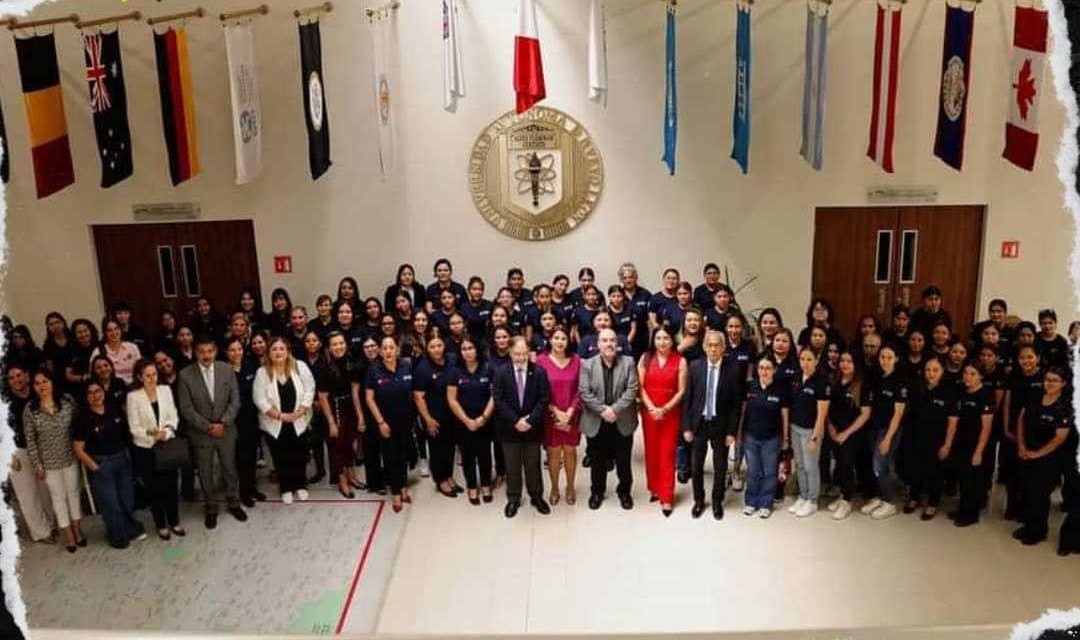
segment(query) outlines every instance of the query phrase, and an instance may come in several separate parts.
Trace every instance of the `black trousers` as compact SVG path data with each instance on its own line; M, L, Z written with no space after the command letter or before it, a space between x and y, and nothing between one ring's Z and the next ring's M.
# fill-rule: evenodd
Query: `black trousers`
M531 500L540 500L543 496L543 482L541 464L541 442L503 441L502 446L506 467L506 490L507 500L513 502L520 502L522 495L522 475L524 475L524 484Z
M256 461L261 431L257 423L257 416L238 416L236 423L238 431L238 437L236 449L236 460L240 495L242 499L252 496L256 488Z
M492 440L489 427L485 426L473 432L463 426L459 430L459 441L462 453L463 471L466 483L467 489L476 489L478 486L488 488L492 485Z
M618 479L616 491L618 496L630 495L632 485L632 474L631 459L633 436L624 436L620 434L615 423L602 422L597 435L589 439L593 445L591 472L591 494L603 497L606 491L609 460L614 460Z
M1066 446L1061 457L1065 460L1061 463L1065 468L1062 494L1067 515L1061 526L1059 542L1059 550L1069 552L1080 552L1080 470L1077 466L1075 454L1071 447Z
M384 464L384 474L391 491L392 495L400 495L406 483L406 469L409 443L411 439L412 425L397 425L389 424L390 436L385 438L380 434L380 450L383 456Z
M163 529L179 525L177 482L178 476L178 470L160 471L155 468L155 458L153 450L140 447L134 447L135 465L142 481L148 492L151 512L156 528Z
M327 457L326 448L326 442L328 434L328 428L324 417L321 411L315 410L306 432L308 441L310 454L318 475L326 475L326 461Z
M432 479L437 485L452 478L456 436L456 426L454 420L440 420L440 427L436 435L432 436L425 431L428 437L430 470Z
M307 444L296 432L293 423L283 423L277 439L270 438L270 448L273 461L277 474L281 493L297 491L306 487L306 480Z
M870 452L868 439L865 428L855 433L842 444L836 444L838 462L836 471L833 480L841 486L843 500L849 501L853 499L859 486L864 485L867 476L873 477L872 459ZM873 496L863 496L869 499Z
M974 452L968 451L956 459L958 463L959 503L957 514L958 519L977 521L979 517L979 512L986 503L987 487L986 477L990 471L989 466L991 462L984 458L983 463L978 466L973 466L970 459Z
M912 459L912 455L909 451L908 462L909 494L907 499L920 502L925 494L927 501L927 506L935 508L939 506L944 482L944 465L936 459L936 449L932 452L922 452L918 461ZM931 460L929 456L933 456Z
M1051 499L1051 495L1056 483L1059 466L1058 455L1051 455L1039 459L1022 461L1023 469L1022 475L1025 483L1024 496L1024 509L1022 515L1024 526L1032 534L1042 536L1047 534Z
M361 436L364 455L365 481L368 490L377 490L384 489L387 483L382 442L378 428L370 421Z
M196 459L196 454L193 446L190 446L190 440L189 438L190 457L192 464L181 468L178 473L180 484L180 494L186 502L193 502L195 499L195 484L194 477L197 464Z
M821 482L822 487L836 484L836 479L834 478L833 461L836 460L838 465L838 455L836 443L830 437L824 437L821 442L821 450L819 460L819 466Z
M723 505L726 486L726 478L728 462L728 449L722 429L718 428L718 424L706 423L696 435L691 445L691 465L693 497L695 504L704 504L704 477L706 456L710 446L712 450L713 478L711 490L711 500L714 507ZM685 441L680 434L681 443Z

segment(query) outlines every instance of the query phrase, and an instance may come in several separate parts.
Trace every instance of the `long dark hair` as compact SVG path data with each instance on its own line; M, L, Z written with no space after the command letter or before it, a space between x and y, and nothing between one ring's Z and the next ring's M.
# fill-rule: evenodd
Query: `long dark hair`
M815 326L815 321L813 315L814 308L820 304L825 309L828 316L825 326L831 326L834 318L834 310L830 301L824 297L819 296L811 299L806 312L806 326L811 327Z
M81 326L85 326L89 329L90 337L90 344L86 348L88 353L94 349L100 342L98 331L96 325L88 319L84 318L77 318L71 323L70 331L73 342L76 349L85 349L80 346L75 338L76 330ZM180 328L178 323L177 329Z
M353 296L350 300L350 302L358 302L360 294L358 285L355 279L351 276L347 276L342 278L339 282L336 294L337 295L336 302L341 302L343 299L341 295L342 285L348 283L353 287Z
M413 265L408 263L403 263L398 267L395 279L395 287L404 287L401 282L402 275L405 269L410 270L413 274L413 287L420 287L416 279L416 271Z
M326 371L337 381L339 381L346 377L347 370L352 368L354 362L349 345L348 337L341 331L335 330L328 333L326 339L324 347ZM345 354L340 358L335 358L330 352L330 343L334 337L340 337L345 341L346 347Z
M51 382L51 396L55 407L59 410L63 395L54 375L46 368L37 368L30 377L32 394L29 400L30 406L36 411L40 410L41 400L38 394L34 388L34 382L37 376L43 376Z

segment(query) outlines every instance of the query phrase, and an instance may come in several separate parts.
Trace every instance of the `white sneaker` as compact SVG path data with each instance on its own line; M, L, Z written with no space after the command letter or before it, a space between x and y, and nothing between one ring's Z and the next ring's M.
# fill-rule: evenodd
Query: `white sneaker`
M792 505L787 508L787 512L790 514L796 514L800 510L806 502L803 498L799 498Z
M878 508L882 505L882 501L878 498L873 498L865 504L860 508L860 512L865 515L870 515Z
M756 508L748 505L743 509L743 515L748 516L753 516L756 511Z
M878 508L871 513L871 517L876 520L883 520L896 515L898 511L894 504L887 502L883 502Z
M291 505L293 502L293 492L283 492L281 496L282 502L286 505Z
M818 504L814 501L807 500L799 510L795 512L795 516L801 518L807 517L812 515L818 511Z
M772 513L772 510L767 508L757 509L756 515L762 519L766 519L770 517Z
M425 478L430 477L430 468L427 459L423 458L419 460L418 467L420 476Z
M847 518L850 514L852 510L851 502L841 499L832 516L834 520L842 520Z
M309 492L305 489L299 489L294 493L299 501L307 501L309 497Z
M842 497L834 500L829 503L826 509L831 512L835 512L843 501L844 501Z

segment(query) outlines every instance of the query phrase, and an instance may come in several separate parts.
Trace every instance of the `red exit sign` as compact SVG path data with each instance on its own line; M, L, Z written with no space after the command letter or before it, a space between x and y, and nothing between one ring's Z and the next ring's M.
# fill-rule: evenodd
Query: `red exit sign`
M279 255L274 257L274 268L276 274L285 274L292 273L292 259L290 255Z
M1019 258L1020 252L1020 242L1016 240L1008 240L1002 242L1001 251L1001 258L1006 259L1015 259Z

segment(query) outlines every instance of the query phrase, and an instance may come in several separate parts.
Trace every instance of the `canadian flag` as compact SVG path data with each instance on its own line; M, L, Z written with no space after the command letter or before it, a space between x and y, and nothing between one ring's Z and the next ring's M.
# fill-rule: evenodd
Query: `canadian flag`
M1038 119L1042 91L1048 32L1048 12L1028 7L1017 6L1015 12L1014 41L1011 62L1009 113L1006 125L1004 157L1018 167L1029 171L1033 169L1039 140Z
M536 18L535 0L520 0L519 9L519 28L515 38L514 78L513 80L516 97L516 113L523 113L546 96Z

